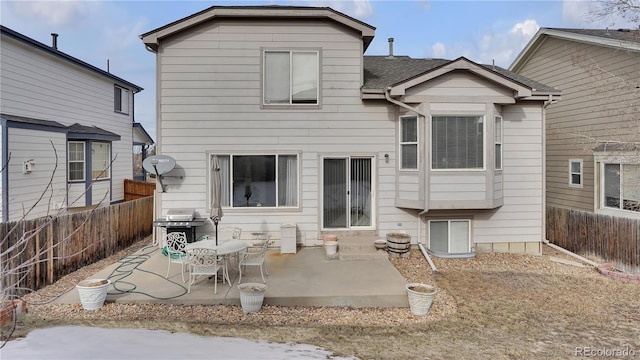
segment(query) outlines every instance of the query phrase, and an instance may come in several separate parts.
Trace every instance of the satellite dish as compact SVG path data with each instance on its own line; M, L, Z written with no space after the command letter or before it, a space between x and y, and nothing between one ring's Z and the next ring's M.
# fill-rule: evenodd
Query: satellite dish
M167 155L156 155L146 158L143 162L143 167L147 172L155 174L159 176L167 173L173 170L176 165L176 161L171 157Z
M165 187L162 181L162 175L167 173L173 170L176 164L176 160L167 155L156 155L146 158L143 162L143 168L149 173L155 174L162 188L162 192L166 191Z

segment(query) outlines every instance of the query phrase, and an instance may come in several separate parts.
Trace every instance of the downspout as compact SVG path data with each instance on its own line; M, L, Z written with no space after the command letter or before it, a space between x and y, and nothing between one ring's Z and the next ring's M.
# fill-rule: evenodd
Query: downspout
M573 257L589 265L593 266L597 266L596 263L581 256L561 247L554 244L549 241L545 236L543 243L556 250ZM548 94L548 100L545 101L543 107L545 109L550 105L557 103L557 100L553 100L553 94ZM546 218L543 225L543 229L546 229ZM545 123L544 125L546 129L546 112L545 115ZM545 198L545 208L546 206L546 196ZM545 165L542 169L546 169Z
M428 254L424 246L421 242L420 236L421 232L421 219L422 215L428 212L428 210L422 210L418 215L418 236L417 243L420 250L432 269L433 272L438 272L437 268ZM385 99L389 102L424 117L425 119L429 116L427 114L417 109L397 100L391 98L389 93L391 89L390 85L384 90Z

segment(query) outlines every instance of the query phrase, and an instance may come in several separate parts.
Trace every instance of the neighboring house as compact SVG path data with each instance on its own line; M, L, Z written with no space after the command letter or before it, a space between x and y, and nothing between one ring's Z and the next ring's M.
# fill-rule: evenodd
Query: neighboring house
M101 203L108 204L124 200L124 179L133 177L132 153L134 141L134 94L142 90L140 87L64 53L57 48L57 35L53 34L51 47L2 26L0 46L0 100L2 165L6 165L1 174L1 218L4 222L49 215L73 208L81 209Z
M550 107L547 112L547 124L546 195L547 205L613 215L640 218L640 30L580 29L541 28L510 67L512 71L560 89L564 95L562 101Z
M175 158L177 166L163 181L167 192L158 193L156 204L159 217L176 208L194 208L202 218L210 213L211 162L215 155L221 167L223 215L221 224L240 225L244 239L251 239L252 232L267 231L278 241L282 225L296 224L298 242L305 246L319 245L323 234L384 236L391 232L404 232L436 254L471 254L475 251L500 251L540 253L544 234L544 113L549 98L559 96L559 91L497 67L476 64L470 60L414 59L404 56L363 56L374 36L374 27L329 8L280 6L235 6L210 8L139 36L147 48L157 53L157 153ZM214 232L209 225L198 228L198 232Z

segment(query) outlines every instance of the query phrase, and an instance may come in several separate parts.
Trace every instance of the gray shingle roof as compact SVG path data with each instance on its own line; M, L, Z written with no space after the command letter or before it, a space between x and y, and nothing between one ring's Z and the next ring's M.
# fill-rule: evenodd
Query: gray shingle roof
M90 136L88 137L95 136L109 138L113 138L119 140L121 135L93 126L89 126L83 125L76 123L68 127L68 131L71 137L74 135L79 135L85 137Z
M364 89L385 89L390 86L406 81L441 67L451 62L453 60L439 59L414 59L407 56L364 56ZM561 93L556 89L497 66L477 64L503 77L531 88L536 93Z
M559 28L549 28L547 29L558 31L602 38L639 43L640 45L640 30L620 29L581 29Z
M61 129L65 129L68 127L64 125L55 121L40 119L32 118L21 116L6 114L0 114L0 116L3 120L17 123L49 127Z

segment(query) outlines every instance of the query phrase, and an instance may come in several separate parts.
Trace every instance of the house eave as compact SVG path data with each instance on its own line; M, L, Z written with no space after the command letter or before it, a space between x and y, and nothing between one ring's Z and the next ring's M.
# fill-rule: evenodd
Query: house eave
M144 89L139 86L114 75L108 72L96 67L56 49L28 37L4 26L0 25L1 34L20 42L28 46L41 51L92 72L104 77L111 79L119 85L129 88L135 93L142 91Z
M329 19L357 31L361 34L364 46L363 50L366 50L375 35L375 27L372 26L327 7L272 6L213 6L197 13L143 34L139 36L146 46L156 53L162 39L173 35L192 27L215 18L255 18L306 19Z
M509 68L510 71L519 72L529 59L544 42L546 39L551 37L565 40L618 49L640 52L640 43L637 42L591 35L581 34L549 28L541 28L527 45L520 53Z
M522 98L532 96L532 89L513 80L507 78L501 75L475 63L463 57L461 57L448 63L430 70L418 76L390 86L389 94L395 97L404 95L407 89L448 73L455 70L464 70L513 90L515 98Z

